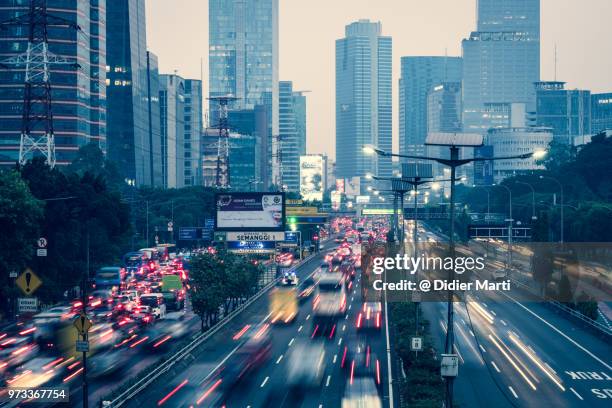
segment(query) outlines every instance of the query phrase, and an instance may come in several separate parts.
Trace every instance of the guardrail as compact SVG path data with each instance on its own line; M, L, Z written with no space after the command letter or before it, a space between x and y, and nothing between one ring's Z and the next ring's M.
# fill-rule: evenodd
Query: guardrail
M547 296L537 295L538 296L548 303L556 307L562 311L578 319L587 324L600 331L604 334L608 336L612 336L612 330L600 323L565 305L555 300L545 297ZM513 283L527 290L532 293L531 287L514 279L510 278Z
M236 308L206 332L198 334L197 337L184 347L171 356L160 363L156 367L148 366L146 374L130 387L112 400L102 400L102 406L106 408L116 408L120 407L138 393L144 389L163 374L170 370L173 366L189 355L196 348L206 341L258 299L270 290L280 278L276 278L262 288L254 295L243 304ZM300 264L296 268L306 265L311 260L321 252L305 257Z

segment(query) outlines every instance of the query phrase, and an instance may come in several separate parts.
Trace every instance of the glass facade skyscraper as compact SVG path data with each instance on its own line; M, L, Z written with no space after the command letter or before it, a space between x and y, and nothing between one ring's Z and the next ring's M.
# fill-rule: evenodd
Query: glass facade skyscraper
M591 94L591 133L596 134L606 130L612 130L612 93L603 93L599 94Z
M301 156L306 154L307 120L307 105L306 96L300 91L293 91L293 107L296 123L297 140L297 144L298 154Z
M391 37L381 35L382 27L380 22L371 22L367 20L360 20L346 26L344 38L336 40L336 172L338 178L363 177L369 172L384 177L391 176L391 158L370 156L363 153L362 147L367 144L375 145L386 151L392 150L392 41Z
M286 186L287 191L299 191L299 146L296 117L295 111L293 85L291 81L279 81L279 124L280 152L281 178L283 186Z
M56 28L48 30L49 52L72 61L77 61L80 66L78 70L63 64L50 66L51 92L57 166L68 165L76 156L78 149L89 142L96 143L106 152L106 133L107 129L106 108L106 0L93 0L86 2L76 2L72 0L47 0L48 14L68 20L80 26L81 32L67 28ZM25 67L11 65L0 70L0 165L13 166L18 160L22 121L24 91ZM0 59L5 59L26 53L28 45L28 25L10 27L6 30L0 31ZM29 0L0 0L0 22L12 19L29 11Z
M160 77L160 90L159 94L160 104L160 116L162 171L165 188L179 188L184 187L184 128L185 86L184 79L177 75L172 75L162 74Z
M193 79L185 79L184 84L185 97L184 102L184 131L183 140L184 155L183 159L184 163L184 186L201 185L201 136L203 131L202 90L202 81Z
M230 107L234 109L252 109L261 104L268 106L268 133L270 152L276 151L271 147L279 132L278 37L278 0L209 0L209 71L210 83L209 96L214 97L230 95L238 98ZM215 125L218 117L216 104L210 103L210 123ZM279 170L278 165L266 166L272 175L271 179L273 183L278 181ZM272 154L266 156L272 165Z
M466 132L486 133L491 124L490 117L485 110L485 104L500 103L524 103L528 112L535 111L535 94L533 83L539 81L540 71L540 0L477 0L477 31L471 33L469 37L462 41L463 59L463 127Z
M145 0L115 0L107 10L107 56L108 112L108 148L109 158L116 163L122 176L127 179L136 181L136 185L149 185L152 179L151 174L150 156L151 148L149 134L149 121L147 97L147 62L145 12Z
M151 179L150 185L156 187L161 187L164 185L162 169L161 144L159 91L160 89L159 79L158 58L154 53L147 51L147 104L148 124L149 144L151 148L149 150L149 163Z
M462 60L458 57L428 56L409 56L401 58L401 76L399 82L399 145L401 154L423 155L425 150L425 142L428 130L428 100L428 94L434 86L444 82L460 82L462 77Z

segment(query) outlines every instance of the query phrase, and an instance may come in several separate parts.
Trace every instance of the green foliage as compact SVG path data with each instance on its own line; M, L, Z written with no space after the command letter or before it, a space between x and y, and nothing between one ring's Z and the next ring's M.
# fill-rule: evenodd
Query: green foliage
M429 335L429 322L423 319L419 309L419 333L424 337L423 352L418 353L418 358L410 348L410 338L414 335L416 327L416 315L417 311L415 303L389 303L390 322L393 326L396 351L400 357L407 377L404 381L401 381L399 387L401 395L402 406L417 407L440 407L444 397L444 385L440 376L440 370L439 361L435 359L436 353Z
M16 171L0 171L0 231L2 231L2 238L0 242L0 298L4 299L0 305L0 314L7 314L10 305L4 300L13 297L12 285L9 284L9 273L13 271L20 273L29 263L33 257L37 239L40 235L40 226L43 215L43 203L37 200L31 193L27 185L20 177Z
M28 185L33 195L44 202L44 217L40 225L40 235L48 239L48 257L36 258L31 261L29 266L42 277L44 284L37 293L44 301L51 302L59 300L65 290L81 284L83 273L86 269L87 250L86 252L87 235L89 235L90 275L100 266L118 263L123 250L126 246L129 229L129 208L121 202L118 193L109 191L104 176L86 172L81 175L48 168L41 159L35 159L21 168L21 177Z
M261 269L243 257L224 252L215 255L206 253L197 256L190 262L190 293L193 309L201 318L202 330L216 322L222 304L226 312L239 301L248 298L256 291Z

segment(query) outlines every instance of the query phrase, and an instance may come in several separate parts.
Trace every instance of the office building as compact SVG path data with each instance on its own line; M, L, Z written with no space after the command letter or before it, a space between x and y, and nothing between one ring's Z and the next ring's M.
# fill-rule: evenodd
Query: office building
M462 103L463 113L463 132L484 133L491 127L491 122L485 108L485 104L508 103L524 103L528 112L535 111L535 92L532 83L539 81L540 71L540 0L478 0L477 5L477 31L471 33L469 38L462 40L463 66L463 99Z
M253 183L253 187L254 191L268 191L271 185L270 159L270 150L268 132L268 108L264 105L256 105L253 109L233 110L228 112L228 121L232 130L239 134L252 136L256 139L257 147L257 154L253 156L253 160L258 156L256 179Z
M493 155L498 157L519 155L536 151L542 151L546 150L553 139L553 135L550 128L540 127L513 127L509 128L493 128L489 129L486 139L486 144L493 147ZM504 178L522 174L526 174L536 170L543 170L546 168L541 164L537 164L535 158L526 159L520 159L496 160L493 166L493 176L495 183L500 183Z
M70 61L78 60L80 67L79 72L68 64L49 66L52 93L52 104L56 165L63 166L70 164L77 154L79 148L91 142L97 143L104 152L107 148L106 49L106 1L102 0L88 2L84 4L59 0L47 0L48 14L58 16L79 25L81 32L68 28L56 28L48 30L49 52ZM25 71L25 65L8 65L0 70L0 166L13 166L18 162L22 123ZM28 27L15 25L0 31L0 59L3 60L25 54L28 47ZM29 11L29 1L1 1L0 22L12 19ZM44 123L33 126L32 135L43 134Z
M306 154L307 128L307 114L306 97L303 91L293 91L293 109L296 123L297 145L298 154L301 156Z
M266 189L261 187L261 184L258 178L261 163L260 150L257 137L252 135L247 135L234 132L230 132L228 143L229 147L229 159L230 167L229 174L230 178L229 183L233 191L261 191ZM216 185L217 163L217 145L219 134L218 129L212 128L208 128L204 130L202 137L202 181L204 186L212 187ZM225 168L222 168L224 174L226 174ZM220 166L224 166L223 162Z
M180 188L185 186L184 179L185 170L184 141L184 131L185 83L184 79L177 75L173 74L163 74L159 76L160 80L160 90L159 94L160 108L161 159L163 180L165 188Z
M127 180L133 180L138 185L151 185L151 173L150 156L151 148L149 134L149 121L147 97L147 61L145 11L145 0L119 0L108 5L106 21L107 57L108 115L108 158L117 164L121 175Z
M434 86L444 83L454 83L461 82L462 76L462 60L458 57L430 56L421 57L401 57L401 76L399 82L399 145L401 154L423 155L425 151L424 145L428 130L428 94Z
M159 81L158 58L154 53L147 51L147 106L149 146L152 146L149 150L150 181L149 185L156 187L163 187L164 183L162 169L161 142L160 115L159 93L160 87Z
M335 161L331 160L329 157L325 156L326 168L326 190L333 188L335 188L336 178L336 165Z
M535 83L536 97L536 126L547 127L551 128L554 138L562 143L566 143L571 145L576 137L582 137L591 134L591 95L589 90L571 90L565 89L565 83L557 81L541 81Z
M291 81L279 81L279 130L280 146L279 159L281 167L281 177L283 188L287 191L298 192L300 187L299 174L299 166L300 150L305 147L305 140L301 140L301 136L305 136L305 97L293 91L293 85ZM298 103L296 107L296 99Z
M183 178L183 186L201 185L201 173L200 169L201 155L201 137L203 130L203 104L202 81L193 79L184 79L184 115L183 122L184 124L183 145L184 152L183 157L183 165L184 169Z
M456 133L462 131L461 116L462 112L461 107L461 82L443 82L432 87L426 96L426 104L425 108L426 116L426 133ZM420 155L424 153L429 156L438 157L442 157L449 156L448 148L437 146L423 146L424 140L421 143L415 151ZM434 177L440 177L444 178L444 168L449 168L438 163L433 163L433 173Z
M591 133L596 134L606 130L612 130L612 93L591 94Z
M382 36L382 23L360 20L346 26L344 38L336 40L336 172L338 178L349 178L359 175L365 182L365 174L372 173L384 177L391 177L391 158L365 154L362 149L364 145L374 145L386 151L392 151L392 37Z
M265 156L270 165L263 167L270 172L271 183L278 184L280 169L272 152L276 150L277 139L271 137L279 135L278 40L278 0L209 0L209 72L210 82L209 97L216 97L230 95L238 99L230 105L231 109L254 109L256 105L266 105L268 117L268 136L269 140L266 144L270 154ZM210 122L214 126L218 118L217 105L210 104Z

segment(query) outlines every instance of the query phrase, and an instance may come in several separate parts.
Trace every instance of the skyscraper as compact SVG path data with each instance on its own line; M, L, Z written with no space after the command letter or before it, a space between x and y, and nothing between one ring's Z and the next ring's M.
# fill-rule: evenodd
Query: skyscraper
M399 142L401 154L424 155L424 145L428 129L427 122L428 94L434 86L444 82L460 82L462 77L462 61L460 57L425 56L401 57L401 76L399 82L400 95L399 100Z
M149 162L151 179L149 185L156 187L162 187L164 184L162 169L161 144L159 91L160 89L158 63L158 57L153 53L147 50L147 113L148 117L149 151Z
M263 104L268 107L268 137L271 141L265 145L270 147L268 158L270 166L266 166L271 174L271 183L278 183L279 167L271 153L276 150L276 137L279 133L278 42L278 0L209 0L209 69L210 83L209 96L214 97L230 95L239 98L229 107L235 109L252 109L257 105ZM216 124L218 116L216 104L210 104L210 118L212 125Z
M108 148L109 158L116 163L122 176L129 180L135 180L136 185L148 185L151 181L150 153L151 149L148 127L149 126L147 96L147 60L145 14L145 0L116 0L107 9L107 56L108 112Z
M299 191L299 162L298 139L296 124L296 119L293 101L293 85L291 81L279 81L279 134L280 152L278 152L281 169L281 179L283 186L286 186L287 191Z
M386 151L392 151L392 41L391 37L381 35L382 27L380 22L371 22L367 20L360 20L345 26L345 38L336 40L336 172L338 178L349 178L355 176L364 176L370 172L386 178L391 175L391 159L387 157L378 157L365 155L362 150L363 146L369 144L375 145Z
M50 79L52 91L52 105L57 166L67 165L75 158L79 147L91 142L96 143L106 152L106 133L107 129L106 110L106 36L106 0L96 0L83 3L69 2L61 0L47 0L48 14L60 17L78 25L81 29L80 34L75 30L67 28L55 28L48 30L49 52L70 62L78 60L79 69L74 69L67 64L50 65ZM8 65L0 71L0 165L13 166L18 162L21 131L24 93L25 66ZM28 27L15 25L0 31L0 61L26 53L28 46ZM6 21L28 13L30 1L0 0L0 21Z
M469 38L462 40L463 60L463 127L466 132L485 133L490 126L490 117L485 110L485 104L498 103L525 103L528 112L535 110L535 92L532 84L539 80L540 70L540 0L478 0L477 5L477 31L471 33Z
M184 155L183 159L184 165L184 181L184 186L201 185L201 137L203 130L203 115L202 104L203 100L202 87L202 81L193 79L185 79L184 84L184 139Z
M298 154L301 156L306 154L307 122L307 105L306 97L302 91L293 91L293 107L296 123L297 140L297 144Z
M179 188L184 187L184 127L185 87L184 79L177 75L162 74L160 77L160 118L162 170L165 188Z

